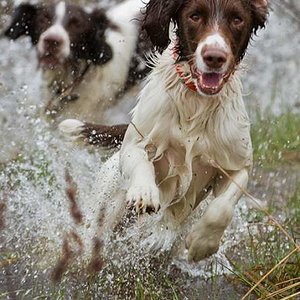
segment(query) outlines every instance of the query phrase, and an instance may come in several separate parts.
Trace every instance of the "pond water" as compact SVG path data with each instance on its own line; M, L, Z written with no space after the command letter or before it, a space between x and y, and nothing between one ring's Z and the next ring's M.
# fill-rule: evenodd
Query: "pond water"
M60 257L64 240L75 232L84 243L85 249L80 259L76 258L79 266L68 271L69 278L64 280L64 285L59 286L67 298L72 298L78 287L78 282L93 247L92 234L89 225L90 198L96 175L104 161L110 156L110 152L90 149L73 145L66 142L40 112L44 106L45 101L42 97L41 88L41 74L37 67L35 52L27 38L21 39L14 43L2 38L0 44L0 203L7 203L4 215L5 227L0 232L0 298L14 299L23 296L26 300L39 296L59 298L57 290L49 280L49 276ZM245 64L249 70L244 76L244 89L246 104L253 117L257 111L266 112L271 110L278 114L288 106L294 108L299 105L300 68L300 40L299 23L291 20L288 15L282 14L276 10L272 13L266 30L259 33L248 53ZM199 276L203 278L228 272L222 265L229 266L224 254L245 235L246 224L241 215L248 210L243 200L237 209L236 217L226 235L221 251L211 259L197 265L188 265L182 257L173 258L166 254L162 256L159 269L161 279L174 265L189 276ZM146 270L153 272L157 266L157 262L150 266L151 258L144 258L138 249L132 250L129 237L126 241L122 240L120 248L125 244L131 250L121 252L108 263L109 267L103 269L108 284L119 282L122 275L125 283L124 274L128 277ZM76 225L69 211L70 204L66 196L65 171L67 167L79 191L77 200L84 216L84 225ZM99 295L99 288L89 286L91 281L83 281L80 286L90 295ZM125 270L121 272L120 261L136 261L130 265L136 272ZM81 246L72 235L75 248ZM167 268L164 272L162 266Z

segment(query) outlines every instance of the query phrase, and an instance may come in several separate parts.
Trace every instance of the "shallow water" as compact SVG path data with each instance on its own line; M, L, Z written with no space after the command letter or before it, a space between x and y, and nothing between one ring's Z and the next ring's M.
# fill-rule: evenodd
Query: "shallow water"
M40 296L58 297L56 289L61 288L66 298L72 298L80 286L84 295L99 296L105 289L91 284L84 270L91 255L93 233L89 224L89 217L91 192L97 172L110 153L78 147L64 141L55 128L48 123L40 112L44 105L41 90L41 75L37 67L35 52L27 38L14 43L0 38L0 138L0 203L5 202L7 207L4 215L5 227L0 233L0 281L0 296L9 299L22 298L29 299ZM288 106L294 107L299 101L300 76L298 72L300 61L300 35L297 23L289 21L288 17L272 14L266 31L261 33L250 49L246 61L250 69L244 77L246 103L250 111L270 109L278 113ZM188 265L183 254L175 259L167 254L161 254L159 264L150 257L145 258L138 248L130 243L130 237L125 241L121 239L115 244L119 252L111 253L111 259L96 280L102 282L104 276L107 284L115 283L119 286L132 289L132 282L139 276L153 280L150 275L163 278L173 266L188 276L206 278L227 272L223 265L230 266L223 254L240 241L246 233L247 224L242 217L248 210L243 200L236 211L236 216L224 239L220 252L211 259L196 265ZM73 232L77 233L85 245L84 254L75 259L78 267L72 267L61 285L55 288L49 280L49 275L61 255L63 241L66 237L74 244L73 248L79 253L80 244L70 237ZM65 171L66 167L71 174L79 192L77 201L84 217L84 224L76 225L70 213L70 204L65 193ZM133 292L128 291L128 299ZM110 289L106 290L107 294L112 293ZM120 284L120 277L124 282ZM148 272L147 276L141 275Z

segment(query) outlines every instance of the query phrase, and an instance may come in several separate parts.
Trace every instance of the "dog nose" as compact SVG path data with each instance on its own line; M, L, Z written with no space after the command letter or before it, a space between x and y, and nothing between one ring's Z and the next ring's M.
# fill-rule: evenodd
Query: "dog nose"
M57 37L46 37L44 40L44 46L46 51L53 53L53 52L57 52L61 46L63 42L63 40Z
M227 59L227 53L219 49L205 49L207 50L203 51L202 56L205 63L209 68L218 69L220 68L226 63Z

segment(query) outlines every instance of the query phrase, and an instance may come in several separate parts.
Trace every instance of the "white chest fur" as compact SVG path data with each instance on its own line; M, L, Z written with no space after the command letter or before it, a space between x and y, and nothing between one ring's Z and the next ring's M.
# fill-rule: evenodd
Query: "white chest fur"
M195 156L202 156L215 161L227 170L237 170L252 164L252 149L250 137L250 124L242 98L241 83L235 74L224 88L223 92L217 97L202 96L186 88L175 71L174 62L171 56L167 51L159 60L155 69L149 77L148 82L140 96L140 100L133 112L133 122L145 137L143 144L154 144L157 148L156 159L172 145L174 149L182 147L186 150L186 160L192 161Z
M189 207L193 207L204 197L203 190L215 177L218 172L217 165L228 171L237 171L252 166L252 150L250 136L250 126L247 114L242 100L241 83L235 74L225 86L221 94L214 97L202 96L188 89L181 81L175 70L174 61L170 52L166 51L157 61L155 68L148 78L145 88L141 92L139 101L134 110L132 122L134 126L130 126L125 137L121 151L120 162L121 168L130 188L127 197L135 199L139 198L138 194L142 193L141 188L148 180L149 195L157 193L155 186L159 189L160 205L167 207L172 203L177 202L179 206L182 198L189 206L175 208L174 214L179 214L177 220L183 220L190 211ZM151 155L145 150L152 149ZM149 197L154 199L158 195Z

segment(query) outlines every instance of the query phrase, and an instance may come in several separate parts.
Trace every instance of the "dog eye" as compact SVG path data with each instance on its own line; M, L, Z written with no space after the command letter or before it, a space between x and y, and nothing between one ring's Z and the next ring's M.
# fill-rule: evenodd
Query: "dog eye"
M232 20L232 25L236 27L238 27L242 25L243 25L244 21L240 16L235 16Z
M38 15L37 22L40 26L46 27L50 25L51 23L51 17L47 14L41 14L39 17Z
M71 27L78 28L76 27L80 26L80 20L77 18L74 17L70 19L68 23L68 26Z
M202 15L198 12L199 13L193 13L192 16L191 14L189 18L194 22L198 22L202 19Z

